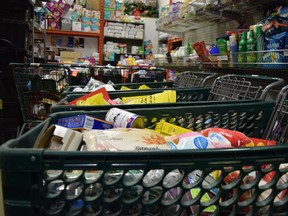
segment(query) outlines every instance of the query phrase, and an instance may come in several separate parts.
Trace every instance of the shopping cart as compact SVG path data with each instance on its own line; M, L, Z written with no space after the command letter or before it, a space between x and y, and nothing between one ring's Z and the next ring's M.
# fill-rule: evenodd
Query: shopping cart
M144 90L136 90L122 91L108 92L111 99L133 96L137 96L150 95L162 92L165 90L172 89L176 91L176 96L177 98L176 103L150 104L145 104L137 105L133 104L127 105L114 105L112 107L127 108L139 107L166 106L190 106L199 104L199 101L202 101L202 104L211 104L218 100L218 103L223 103L223 101L234 101L233 103L237 102L261 100L274 100L274 98L269 98L269 93L277 87L284 83L284 79L278 78L261 76L229 74L217 77L214 81L211 89L206 87L184 88L173 88ZM68 95L58 102L51 106L51 113L64 111L79 110L106 110L111 109L112 105L77 106L67 104L70 102L86 94L84 93L74 94Z
M276 100L276 104L267 126L264 132L264 138L268 139L269 138L274 140L278 140L282 143L288 143L288 133L287 135L288 123L288 85L287 85L281 89Z
M53 114L46 120L16 139L8 141L0 147L0 164L2 172L2 184L4 196L4 207L6 216L24 215L158 215L269 215L276 212L287 214L287 199L286 191L288 184L282 181L287 174L288 150L286 146L227 149L218 149L206 150L123 152L73 152L38 149L32 147L38 135L43 134L49 125L55 123L57 119L72 116L85 114L99 118L104 119L106 111L73 111ZM213 126L238 130L252 137L261 137L264 128L268 121L275 103L266 101L232 104L228 103L208 105L131 109L127 110L145 117L145 127L153 128L156 120L164 120L188 128L198 130ZM270 176L273 180L265 181Z
M40 121L44 120L50 113L50 105L58 101L59 101L60 92L68 86L69 86L70 68L63 65L43 64L29 64L11 63L15 80L16 87L21 110L23 121L23 125L21 129L20 134L22 134L24 130L31 127L36 124Z
M202 71L186 71L178 74L174 82L157 82L125 83L120 83L112 84L115 90L121 90L121 88L126 87L132 89L138 89L140 86L145 85L149 87L154 89L157 88L163 88L176 87L183 88L200 87L204 87L209 85L209 81L213 82L213 79L217 77L217 73ZM82 85L73 85L66 88L61 95L63 97L70 94L78 93L80 92L75 91L74 92L75 88L83 88L86 86Z

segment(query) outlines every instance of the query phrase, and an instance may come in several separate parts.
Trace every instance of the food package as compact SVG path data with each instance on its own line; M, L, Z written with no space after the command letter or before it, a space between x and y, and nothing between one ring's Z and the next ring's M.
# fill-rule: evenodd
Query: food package
M229 145L232 147L238 147L253 146L253 141L248 137L244 134L240 132L232 130L221 128L208 128L201 131L200 132L201 134L215 142L219 144L228 145Z
M166 90L161 93L152 94L152 95L139 96L127 97L122 97L122 101L127 104L141 104L160 103L175 103L176 101L176 91L174 90Z
M83 131L83 139L87 146L87 151L130 151L137 150L135 151L148 150L169 150L170 148L167 143L165 139L159 134L150 130L141 129L135 128L112 128L114 129L103 130L99 130Z
M217 142L214 142L208 138L202 135L201 133L197 132L186 132L188 133L180 134L178 135L165 137L165 138L168 142L169 146L170 144L172 148L174 145L176 149L181 149L179 150L186 149L200 149L219 148L224 148L231 147L230 145L222 144L223 143L218 144Z
M100 88L94 91L76 99L68 103L70 105L86 105L84 106L91 105L106 105L110 104L107 102L111 99L110 98L105 88L103 87Z

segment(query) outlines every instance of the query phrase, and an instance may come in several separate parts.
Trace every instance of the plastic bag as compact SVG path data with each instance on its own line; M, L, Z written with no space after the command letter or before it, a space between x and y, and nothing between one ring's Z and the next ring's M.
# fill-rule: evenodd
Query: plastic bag
M115 129L84 131L83 134L83 139L87 145L87 151L126 151L135 150L139 151L144 150L166 150L170 149L165 139L159 134L149 130L133 128L113 128Z

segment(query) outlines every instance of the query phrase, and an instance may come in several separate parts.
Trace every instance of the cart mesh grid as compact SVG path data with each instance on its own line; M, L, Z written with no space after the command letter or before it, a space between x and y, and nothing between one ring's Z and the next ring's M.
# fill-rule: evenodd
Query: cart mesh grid
M212 101L233 100L258 99L265 100L267 95L271 89L277 86L285 84L282 78L267 77L263 76L245 75L230 74L221 76L215 79L212 85L210 93L208 100Z
M211 79L216 77L217 75L216 73L201 71L186 71L178 74L177 74L174 82L174 86L181 87L204 87L207 83L207 81Z
M50 113L49 109L52 103L59 100L59 93L65 88L69 85L69 68L55 65L25 64L11 64L12 67L21 110L24 123L30 122L34 122L45 119Z

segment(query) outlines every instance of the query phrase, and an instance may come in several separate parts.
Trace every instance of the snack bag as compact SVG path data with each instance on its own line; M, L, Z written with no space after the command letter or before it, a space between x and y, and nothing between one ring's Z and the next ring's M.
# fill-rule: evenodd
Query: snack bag
M166 141L161 135L150 130L141 129L133 128L113 128L115 129L83 131L83 139L87 146L87 151L130 151L134 150L138 151L145 150L168 150L170 149Z
M215 142L219 144L228 145L229 145L232 147L244 147L253 145L253 141L248 137L242 133L237 131L227 129L219 128L210 128L200 131L201 134Z

